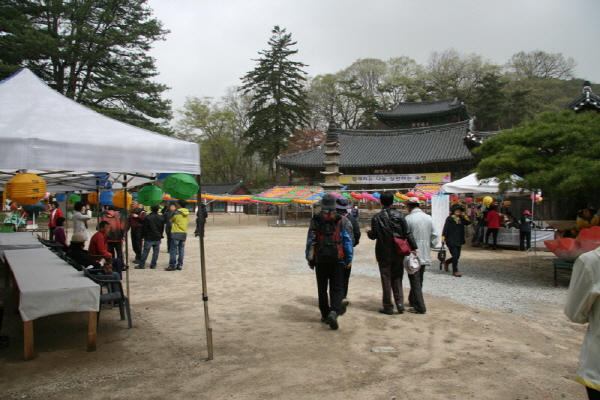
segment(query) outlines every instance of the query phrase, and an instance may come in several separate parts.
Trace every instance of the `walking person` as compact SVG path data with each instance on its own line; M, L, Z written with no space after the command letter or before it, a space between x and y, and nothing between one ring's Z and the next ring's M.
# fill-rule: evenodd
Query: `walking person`
M59 225L57 223L58 218L63 217L62 211L59 208L59 203L56 201L52 201L50 204L49 218L48 222L49 232L49 237L52 238L53 236L54 231Z
M488 247L489 238L491 234L493 238L492 250L496 250L497 246L497 239L501 221L499 213L497 211L497 207L496 203L491 205L486 217L487 227L487 231L485 237L485 247Z
M367 236L372 240L376 240L375 253L380 272L383 293L382 300L383 308L379 308L379 312L389 315L393 315L394 304L391 299L393 295L396 306L400 314L404 313L405 309L403 304L404 298L402 283L404 269L403 262L404 256L397 254L394 248L394 237L407 239L413 253L417 254L418 247L414 239L402 212L392 208L394 198L392 192L385 192L380 195L380 200L383 210L373 216L371 222L371 227L366 228Z
M531 249L531 233L534 226L533 220L531 214L530 210L525 210L521 217L519 229L520 239L520 251L525 251Z
M418 198L412 197L406 201L409 213L406 217L407 224L416 242L419 249L418 259L420 264L420 270L412 274L408 274L411 289L408 297L410 306L409 312L420 314L425 314L426 308L422 292L423 279L426 266L431 265L431 247L436 247L438 240L438 235L437 235L432 217L421 210Z
M353 255L352 239L346 227L351 224L346 218L336 213L336 199L332 194L326 193L320 202L321 211L312 218L308 232L305 253L309 267L315 270L318 290L318 301L322 322L328 324L333 331L339 328L338 317L341 313L344 278L344 268L351 268Z
M589 323L582 345L578 367L575 380L585 386L590 400L600 400L600 248L583 254L575 261L565 306L564 311L568 318L573 322L581 324Z
M171 232L171 245L169 266L165 269L168 271L182 270L185 253L185 244L187 236L187 230L189 222L189 211L186 207L187 203L185 200L178 200L177 204L179 206L170 219L172 223Z
M343 227L345 228L351 236L353 247L356 247L359 243L361 233L359 224L356 218L347 211L351 208L347 198L341 196L336 199L336 212L340 215L344 216L349 223ZM351 267L349 268L344 268L344 284L343 297L341 305L340 315L344 315L350 302L347 298L348 293L349 281L351 273Z
M131 236L132 248L135 254L134 264L139 264L141 256L143 243L142 233L142 229L144 221L146 217L146 213L137 200L133 200L131 204L131 211L128 217L127 229L131 231Z
M466 242L465 237L465 226L472 224L468 217L464 215L464 210L463 206L459 204L456 204L451 207L451 214L447 218L445 222L442 235L442 239L446 244L447 248L451 255L451 258L444 261L444 268L447 272L449 269L449 264L452 264L453 275L456 277L460 277L463 275L458 270L458 261L460 257L462 244L463 246Z
M145 264L151 248L153 253L150 265L150 269L155 269L159 255L161 240L163 237L164 225L165 225L163 216L158 214L159 208L158 204L151 206L151 213L146 216L142 230L142 236L144 241L142 254L140 260L139 265L134 268L137 269L145 269Z

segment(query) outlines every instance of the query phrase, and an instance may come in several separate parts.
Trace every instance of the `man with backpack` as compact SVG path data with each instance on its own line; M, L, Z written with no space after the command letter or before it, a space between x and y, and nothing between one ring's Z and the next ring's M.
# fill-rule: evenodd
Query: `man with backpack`
M395 198L391 192L383 192L380 197L380 201L383 207L381 211L373 216L371 223L371 227L366 227L366 233L371 240L376 240L375 254L379 266L382 285L383 295L382 302L384 307L379 309L380 313L391 315L393 314L394 304L392 301L392 293L399 313L400 314L404 313L405 309L403 303L404 298L402 284L404 268L403 264L404 256L397 253L394 248L394 238L406 239L413 253L417 254L417 245L414 239L402 212L391 207Z
M329 325L332 330L338 329L338 317L341 313L343 295L344 269L351 268L353 255L352 236L346 227L351 226L350 222L344 217L336 213L336 199L332 194L326 193L321 200L321 211L312 218L308 233L306 248L306 257L309 267L315 270L317 279L319 308L322 316L321 321Z
M361 233L359 224L356 218L351 214L348 211L351 207L347 198L341 196L336 199L336 212L345 217L349 221L350 225L344 227L349 233L351 232L353 247L356 247L359 243ZM344 274L343 299L341 305L340 315L345 314L349 302L347 298L349 284L349 280L351 273L351 268L344 268Z

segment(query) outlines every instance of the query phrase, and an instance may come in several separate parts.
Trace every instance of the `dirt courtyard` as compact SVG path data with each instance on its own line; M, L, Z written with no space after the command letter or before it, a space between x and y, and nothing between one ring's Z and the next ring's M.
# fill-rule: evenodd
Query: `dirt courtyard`
M208 307L214 347L214 360L207 361L207 343L201 281L198 240L189 234L183 271L164 272L168 259L163 242L157 270L131 270L129 275L133 330L120 320L118 309L103 308L99 319L97 352L86 352L87 316L82 313L63 314L40 318L34 322L36 359L23 361L22 323L15 312L11 289L0 283L0 298L7 306L1 334L10 336L11 346L0 349L0 399L407 399L586 399L584 387L573 381L585 327L570 323L562 311L567 282L564 277L554 289L549 253L538 253L530 266L527 255L510 250L489 251L464 247L461 261L475 265L491 263L504 270L522 269L555 292L557 301L532 301L528 314L470 307L446 298L425 294L428 311L425 315L404 314L384 315L377 312L381 304L381 289L378 277L356 274L351 277L348 313L339 319L340 329L333 331L319 321L315 274L307 267L303 257L306 227L268 227L264 216L230 215L209 215L205 243L208 285ZM355 265L376 270L373 242L365 238L356 248ZM445 277L456 285L469 278L469 270L464 268L464 278ZM430 274L442 274L433 267L424 280Z

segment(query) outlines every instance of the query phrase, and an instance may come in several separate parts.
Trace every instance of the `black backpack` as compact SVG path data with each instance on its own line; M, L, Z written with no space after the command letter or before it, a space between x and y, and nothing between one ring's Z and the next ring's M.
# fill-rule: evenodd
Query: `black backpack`
M341 241L342 217L333 211L332 213L321 213L313 217L316 222L316 227L313 233L314 252L312 261L316 263L330 264L342 262L344 258L344 254Z

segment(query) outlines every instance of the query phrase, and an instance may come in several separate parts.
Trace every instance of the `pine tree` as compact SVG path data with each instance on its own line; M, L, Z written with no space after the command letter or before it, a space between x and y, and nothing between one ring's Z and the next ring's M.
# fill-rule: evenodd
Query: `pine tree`
M307 95L303 85L306 73L300 69L306 64L288 59L299 51L290 48L298 43L293 41L290 33L276 25L272 31L273 36L269 40L270 49L259 52L262 57L257 60L258 64L255 69L247 73L242 80L244 84L239 90L251 95L251 106L249 114L251 123L244 136L249 140L247 153L258 153L261 160L269 165L269 171L272 175L274 161L281 152L286 148L288 138L298 129L302 128L306 123L308 107ZM274 182L278 181L279 172L277 167Z
M39 76L54 89L68 97L95 110L118 120L163 133L171 133L166 124L172 117L170 101L161 99L161 95L168 87L149 80L157 75L154 59L146 55L154 41L163 40L168 31L164 30L161 22L153 18L151 9L146 6L147 0L82 0L78 1L4 0L0 10L0 79L6 78L21 68L26 67Z

